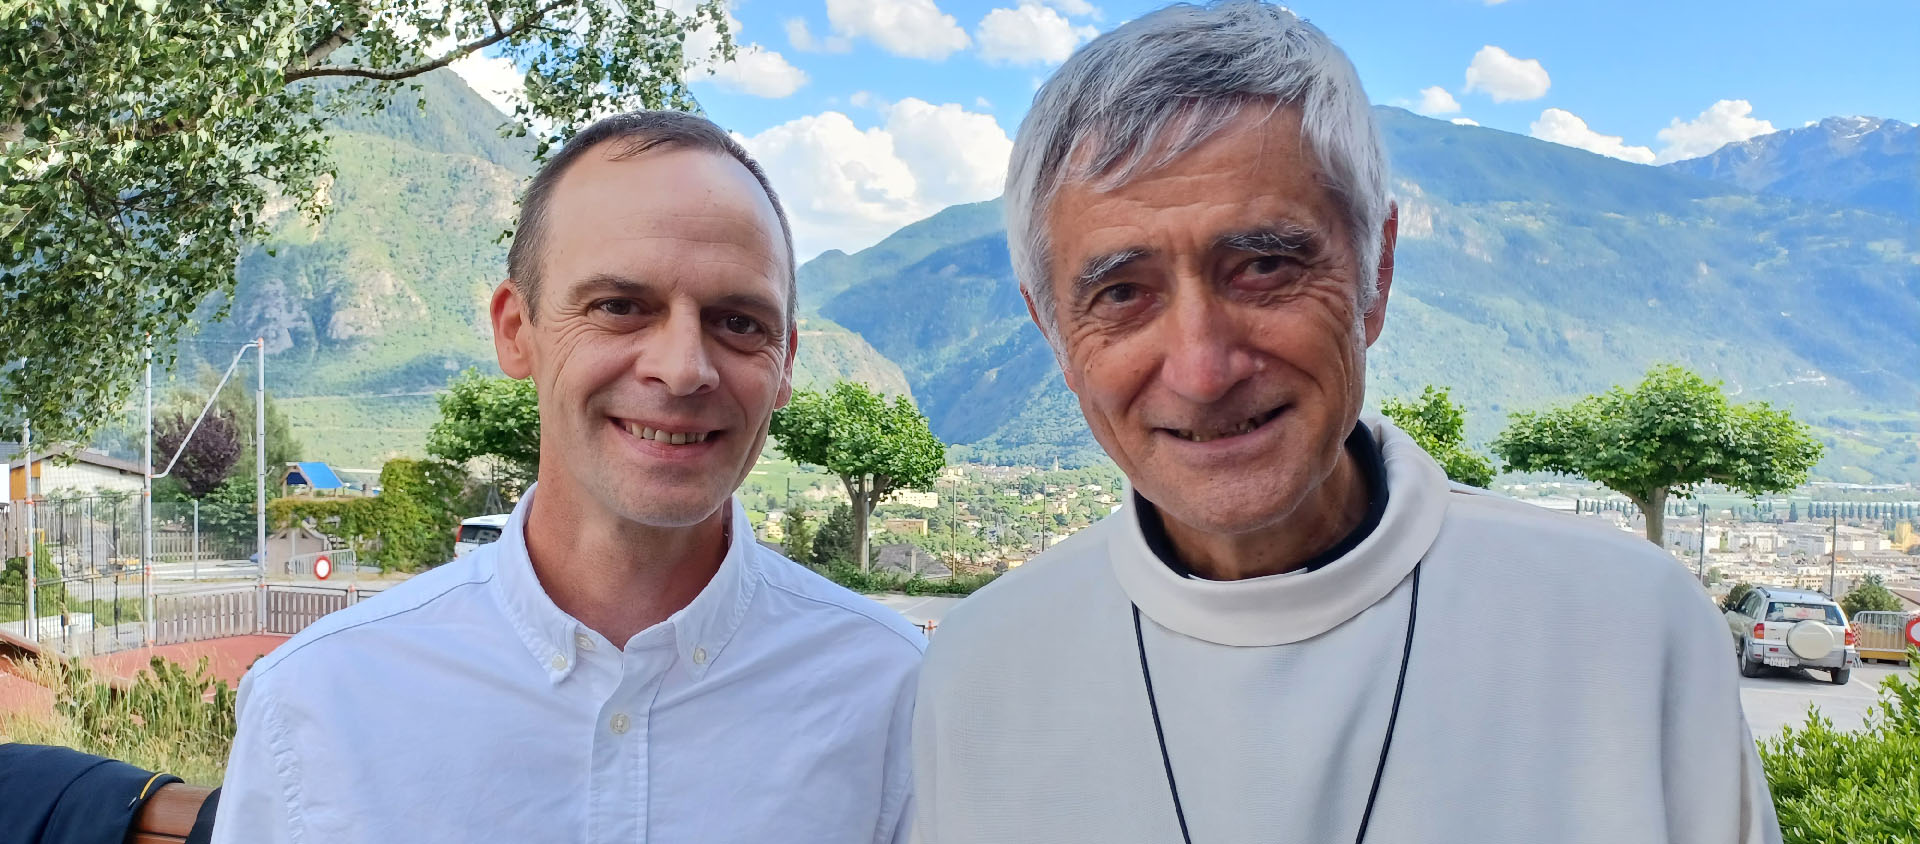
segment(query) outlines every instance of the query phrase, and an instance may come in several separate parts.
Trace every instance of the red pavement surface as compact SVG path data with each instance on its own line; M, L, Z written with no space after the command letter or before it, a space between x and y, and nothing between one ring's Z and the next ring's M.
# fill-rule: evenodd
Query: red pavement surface
M0 670L0 712L24 712L42 715L53 712L54 694L48 689L25 679Z
M86 664L97 673L131 680L139 671L148 669L152 657L161 656L181 665L191 672L203 656L209 659L209 671L214 677L226 681L229 687L237 687L241 677L256 659L272 651L290 637L277 635L245 635L204 641L129 650L89 659Z

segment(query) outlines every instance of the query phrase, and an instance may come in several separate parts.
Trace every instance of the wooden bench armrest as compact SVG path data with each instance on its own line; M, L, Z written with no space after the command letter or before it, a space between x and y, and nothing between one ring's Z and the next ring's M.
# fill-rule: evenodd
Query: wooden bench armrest
M209 788L178 783L161 786L143 805L128 836L127 844L182 844L190 834L201 807L211 792Z

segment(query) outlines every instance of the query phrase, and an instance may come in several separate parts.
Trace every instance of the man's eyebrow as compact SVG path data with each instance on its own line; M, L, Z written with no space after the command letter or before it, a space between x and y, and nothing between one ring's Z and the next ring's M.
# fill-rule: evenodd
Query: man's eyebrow
M1317 232L1309 228L1291 223L1281 223L1265 227L1224 235L1216 239L1216 247L1259 254L1273 254L1288 253L1308 255L1316 254L1323 249L1323 240Z
M757 315L778 317L784 315L785 309L782 304L768 297L752 293L734 293L722 296L710 303L709 307L753 312Z
M596 273L570 286L569 291L573 296L594 295L609 293L628 296L641 296L654 292L654 286L629 277L605 273Z
M1074 281L1074 298L1078 298L1126 265L1147 256L1150 252L1143 248L1129 248L1089 258L1083 265L1080 272Z

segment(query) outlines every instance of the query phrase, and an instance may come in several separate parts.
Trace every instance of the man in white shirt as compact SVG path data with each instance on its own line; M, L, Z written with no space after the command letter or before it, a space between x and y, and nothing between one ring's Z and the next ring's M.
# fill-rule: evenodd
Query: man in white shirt
M493 294L490 312L501 369L538 385L541 428L539 482L523 497L498 541L318 622L253 666L239 690L239 727L216 820L215 841L235 843L384 841L889 842L905 840L911 776L906 743L922 636L900 617L759 546L733 493L762 449L772 411L788 401L795 349L794 268L789 225L759 166L720 128L692 114L640 113L606 119L581 133L535 177L524 199L506 281Z
M1095 436L1130 480L1127 506L954 608L927 653L914 732L917 832L927 844L1475 842L1481 844L1777 842L1776 820L1740 705L1728 631L1685 569L1645 541L1449 483L1437 465L1396 427L1361 415L1367 350L1383 329L1397 227L1379 140L1354 68L1324 35L1279 6L1243 1L1205 7L1176 6L1143 16L1083 46L1040 90L1014 142L1006 198L1012 258L1035 321L1050 341Z

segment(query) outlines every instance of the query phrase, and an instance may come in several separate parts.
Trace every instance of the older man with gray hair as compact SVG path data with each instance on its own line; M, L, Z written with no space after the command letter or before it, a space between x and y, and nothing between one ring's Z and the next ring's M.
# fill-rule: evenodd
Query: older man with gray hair
M917 833L927 844L1181 842L1774 842L1780 833L1740 704L1726 628L1683 568L1641 540L1449 483L1434 461L1391 423L1361 416L1367 348L1380 336L1393 277L1396 222L1373 118L1351 63L1321 32L1276 5L1237 2L1163 8L1084 45L1039 92L1015 142L1006 195L1012 256L1034 319L1051 343L1094 435L1130 480L1127 506L954 609L927 653L914 725Z

